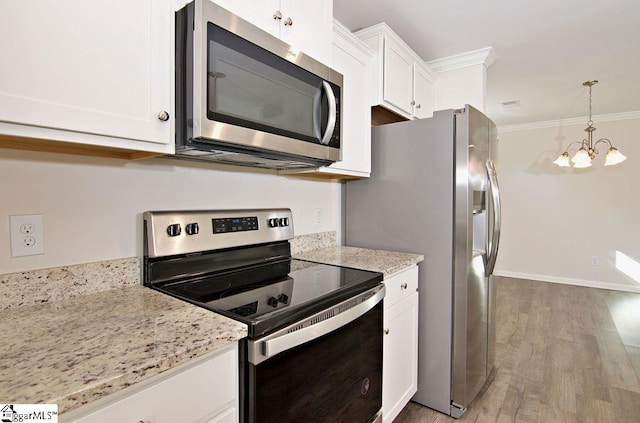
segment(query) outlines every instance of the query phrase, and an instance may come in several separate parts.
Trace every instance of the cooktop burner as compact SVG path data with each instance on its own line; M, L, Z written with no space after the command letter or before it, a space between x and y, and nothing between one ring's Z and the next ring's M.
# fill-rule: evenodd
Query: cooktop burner
M272 210L217 211L211 212L148 212L144 213L145 229L144 281L145 285L247 324L249 337L258 337L355 296L379 284L383 278L381 273L291 259L289 240L293 235L291 212L287 209Z
M260 336L289 323L299 319L301 315L308 315L329 307L377 285L381 279L380 273L291 259L282 262L233 271L215 275L153 287L159 290L247 324L249 328L249 336ZM275 272L281 275L273 277Z

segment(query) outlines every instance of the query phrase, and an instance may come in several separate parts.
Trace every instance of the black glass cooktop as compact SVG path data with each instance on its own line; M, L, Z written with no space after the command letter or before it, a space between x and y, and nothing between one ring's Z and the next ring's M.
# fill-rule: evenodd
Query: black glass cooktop
M153 285L154 288L247 324L250 337L258 337L343 301L375 286L383 280L381 273L292 259L286 259L275 262L264 263L211 275L202 276L180 281Z

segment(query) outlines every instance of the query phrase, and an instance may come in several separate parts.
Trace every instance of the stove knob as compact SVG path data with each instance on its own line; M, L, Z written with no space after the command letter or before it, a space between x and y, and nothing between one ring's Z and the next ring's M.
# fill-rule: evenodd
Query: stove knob
M279 218L278 221L278 225L282 227L289 226L289 223L288 218L284 217L285 218Z
M172 224L167 227L167 234L171 237L179 236L181 233L181 225L179 224Z
M274 297L270 297L267 301L268 305L269 305L275 308L278 304L278 299Z
M278 226L278 219L276 218L269 218L268 221L268 226L273 228Z
M282 293L284 294L280 294L278 298L278 301L284 304L287 304L289 299L289 298L286 294Z
M187 234L190 235L195 235L199 233L199 227L198 223L190 223L186 225L185 229Z

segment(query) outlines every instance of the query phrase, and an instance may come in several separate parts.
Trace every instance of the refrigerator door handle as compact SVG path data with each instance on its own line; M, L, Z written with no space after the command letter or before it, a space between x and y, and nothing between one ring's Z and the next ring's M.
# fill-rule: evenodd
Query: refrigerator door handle
M501 206L499 189L494 161L487 160L486 165L489 183L489 187L492 203L492 214L493 220L492 229L492 235L488 238L487 259L487 263L485 273L487 277L493 274L498 252L501 228Z

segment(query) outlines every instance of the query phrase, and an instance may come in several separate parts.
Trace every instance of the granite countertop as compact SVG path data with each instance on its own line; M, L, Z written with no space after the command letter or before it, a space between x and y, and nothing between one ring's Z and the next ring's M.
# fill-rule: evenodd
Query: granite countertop
M3 338L0 357L0 399L6 403L58 403L59 414L67 412L208 353L224 347L247 336L246 325L140 285L138 258L117 260L10 274L0 275L0 290L3 294L0 304L0 332ZM292 253L298 259L382 272L387 277L422 261L423 255L341 246L337 246L334 231L297 237L293 241Z
M405 253L345 246L331 246L304 252L298 252L294 254L294 258L298 259L356 268L366 270L382 272L386 278L411 266L415 265L424 260L424 256L420 254Z
M138 285L124 287L33 305L10 308L0 311L0 331L2 338L0 361L0 398L7 403L57 403L61 414L66 412L207 353L216 350L247 336L246 325L142 286Z

